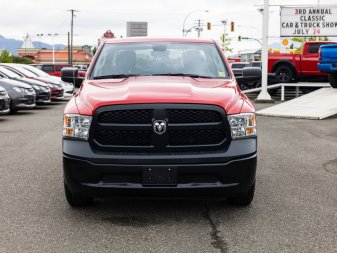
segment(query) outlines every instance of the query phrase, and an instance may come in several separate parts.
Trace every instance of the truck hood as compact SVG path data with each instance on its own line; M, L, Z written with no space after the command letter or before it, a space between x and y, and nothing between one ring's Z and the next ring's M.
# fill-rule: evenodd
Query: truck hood
M133 77L121 79L86 80L75 97L77 107L80 114L88 115L92 115L98 107L109 105L124 104L164 103L187 103L208 104L217 105L225 109L228 114L232 114L239 113L246 97L240 91L235 80L194 78L188 77L159 77L148 76L144 77Z

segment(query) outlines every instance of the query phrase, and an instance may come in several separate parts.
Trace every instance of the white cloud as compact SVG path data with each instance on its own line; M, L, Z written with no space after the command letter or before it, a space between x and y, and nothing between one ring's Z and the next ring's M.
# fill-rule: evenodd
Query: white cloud
M56 43L67 44L67 33L70 29L70 13L66 10L73 9L79 10L74 21L75 44L94 44L101 35L108 29L112 30L117 36L126 36L126 21L149 21L149 35L156 37L180 37L182 33L182 25L186 14L193 10L209 10L209 13L197 12L190 16L186 23L188 28L192 26L196 19L201 18L205 23L209 20L212 24L212 30L202 32L203 37L218 39L224 28L220 22L223 18L235 22L235 33L229 32L229 36L233 39L232 45L237 50L251 48L258 48L259 44L255 42L237 42L237 35L260 38L262 18L258 12L256 4L262 4L262 1L243 0L239 1L223 0L142 0L128 0L120 1L98 0L94 1L84 0L30 0L0 0L1 11L0 20L1 27L0 32L3 36L20 39L28 32L37 41L36 33L57 33L61 35L54 39ZM277 7L271 7L270 22L270 36L279 36L279 12ZM270 1L270 4L294 4L295 1L287 0ZM321 4L334 4L335 0L320 0ZM51 43L51 38L46 37L41 40L47 43ZM307 0L306 4L316 4L316 0ZM298 0L296 4L303 4L304 1ZM196 33L194 32L189 37L196 37Z

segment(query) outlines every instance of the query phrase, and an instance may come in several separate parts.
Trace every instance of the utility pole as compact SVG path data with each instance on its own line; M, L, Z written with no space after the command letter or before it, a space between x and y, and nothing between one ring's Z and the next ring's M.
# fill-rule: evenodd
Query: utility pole
M71 33L70 37L71 35L70 42L70 51L69 64L72 65L73 63L73 21L74 17L77 17L73 14L76 12L78 12L78 10L70 9L71 10L67 10L71 12Z
M221 21L224 26L224 30L223 43L223 51L226 52L226 33L227 19Z
M68 64L70 64L70 34L69 31L67 35L69 36L67 36L68 40Z
M202 25L202 20L200 19L197 20L197 24L196 27L197 25L196 29L198 33L198 38L200 38L201 32L203 30Z

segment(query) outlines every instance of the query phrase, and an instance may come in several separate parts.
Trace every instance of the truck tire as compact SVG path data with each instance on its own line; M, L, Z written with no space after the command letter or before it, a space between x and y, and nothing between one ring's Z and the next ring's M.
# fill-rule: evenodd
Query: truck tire
M91 198L75 196L72 194L69 188L64 181L64 188L66 199L69 205L73 207L80 207L89 206L93 204L93 199Z
M296 76L292 68L286 65L281 65L276 69L275 74L276 82L279 83L287 83L292 82L295 78L296 80L295 76Z
M337 72L329 74L329 80L330 84L333 88L337 88Z
M252 201L254 197L255 187L255 181L253 184L248 191L248 192L243 195L239 196L232 197L228 198L228 202L233 205L242 206L249 206Z

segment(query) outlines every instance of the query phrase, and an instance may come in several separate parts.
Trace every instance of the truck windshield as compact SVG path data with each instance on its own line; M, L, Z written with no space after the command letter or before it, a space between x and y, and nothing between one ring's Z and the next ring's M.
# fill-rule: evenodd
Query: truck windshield
M130 76L151 76L153 75L182 76L224 79L229 77L229 73L223 60L217 48L214 44L201 43L157 42L131 42L127 43L106 44L100 53L91 75L91 79L118 78Z

